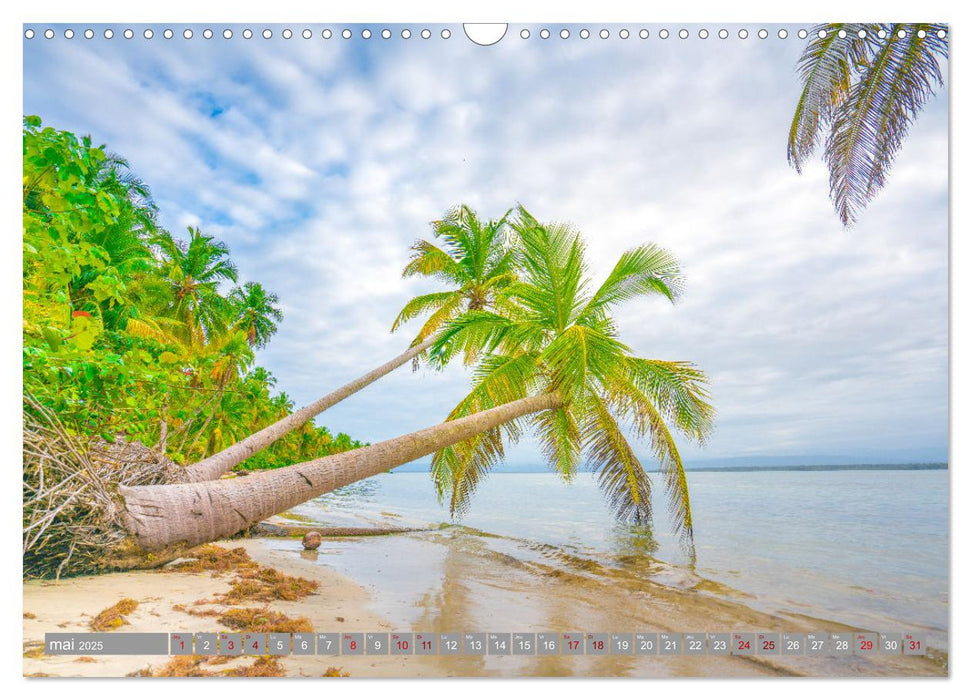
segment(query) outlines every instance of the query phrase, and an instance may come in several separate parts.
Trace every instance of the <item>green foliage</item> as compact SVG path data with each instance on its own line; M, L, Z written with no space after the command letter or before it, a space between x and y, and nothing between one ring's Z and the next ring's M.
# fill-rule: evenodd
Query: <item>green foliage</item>
M862 24L842 23L815 26L797 67L803 86L788 137L788 160L799 172L816 147L821 132L827 131L823 156L829 169L831 197L844 227L854 223L871 200L884 186L888 172L909 130L926 102L943 82L938 60L948 57L947 39L937 35L948 28L942 24Z
M493 308L500 291L515 279L514 269L516 250L506 215L496 220L482 221L472 209L464 204L452 209L440 220L432 222L433 235L441 244L419 239L411 248L412 256L403 273L404 277L427 277L444 283L450 288L446 291L421 295L408 302L395 320L391 330L396 331L406 322L420 316L427 317L412 344L417 345L435 335L444 325L464 312ZM477 346L473 343L464 347L466 364L472 364L476 358Z
M672 430L701 443L711 431L714 412L708 401L707 377L690 363L637 358L620 339L609 314L614 306L650 295L674 301L681 292L683 281L677 261L665 251L651 244L626 251L599 288L590 286L580 235L561 224L542 224L521 207L511 225L515 232L514 279L497 291L491 305L494 310L470 309L443 325L430 352L431 363L441 366L471 346L478 349L479 361L473 375L473 389L448 416L452 420L536 394L555 393L563 399L563 406L519 419L436 453L431 468L441 499L448 499L452 514L464 512L481 479L503 458L506 443L515 442L526 429L534 430L550 467L570 480L582 458L597 472L600 486L620 519L645 526L651 522L651 481L627 435L646 440L664 479L673 520L686 545L692 547L692 519L685 471Z
M100 435L111 441L119 433L150 446L158 445L177 461L190 462L219 450L290 413L294 405L284 394L273 394L273 376L254 364L254 349L266 345L282 318L277 297L252 281L223 294L220 286L237 281L237 271L225 244L193 228L185 241L160 228L150 190L133 174L125 160L69 132L44 127L37 116L23 119L23 354L24 390L55 413L68 429L79 435ZM240 466L245 469L277 467L360 446L347 436L308 424Z

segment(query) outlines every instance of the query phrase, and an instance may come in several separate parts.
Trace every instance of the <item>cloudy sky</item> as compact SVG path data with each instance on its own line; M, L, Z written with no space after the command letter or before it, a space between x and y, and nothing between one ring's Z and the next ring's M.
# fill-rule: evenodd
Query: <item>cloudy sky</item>
M279 295L286 318L258 360L278 377L278 386L302 405L402 351L410 337L388 333L392 320L408 297L435 289L434 284L400 278L410 242L429 233L427 222L463 201L491 217L522 201L539 219L570 221L586 234L594 277L602 277L625 248L654 240L679 256L688 279L685 297L676 307L651 299L620 308L617 318L625 341L641 356L694 361L710 374L719 419L707 448L683 447L690 460L775 455L827 455L863 460L947 459L948 267L947 93L943 89L924 112L896 163L888 186L852 231L842 230L827 198L827 173L819 161L800 177L785 162L785 139L799 89L793 69L803 43L790 25L789 36L739 39L733 26L729 39L660 39L653 25L648 39L620 39L614 26L608 39L578 37L580 26L570 26L571 38L540 39L537 25L526 40L515 25L495 47L475 46L454 25L447 41L433 25L432 37L380 38L377 24L372 38L324 38L316 25L311 39L280 37L243 39L240 25L226 41L220 24L209 41L196 25L194 38L145 38L139 25L134 39L79 36L24 40L24 111L56 127L88 134L125 157L154 190L164 225L176 232L197 225L229 243L243 280L257 280ZM402 369L326 413L319 422L373 442L440 421L463 394L469 378L457 366L442 373ZM510 463L536 463L536 445L526 442L510 453Z

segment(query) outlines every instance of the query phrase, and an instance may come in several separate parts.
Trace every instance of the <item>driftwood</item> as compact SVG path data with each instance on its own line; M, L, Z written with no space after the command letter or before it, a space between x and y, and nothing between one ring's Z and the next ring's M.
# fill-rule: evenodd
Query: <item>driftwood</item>
M253 536L264 537L293 538L302 537L311 532L316 532L323 538L374 536L380 536L413 532L426 531L431 528L372 527L324 527L315 525L309 526L282 524L264 521L252 527L248 533Z

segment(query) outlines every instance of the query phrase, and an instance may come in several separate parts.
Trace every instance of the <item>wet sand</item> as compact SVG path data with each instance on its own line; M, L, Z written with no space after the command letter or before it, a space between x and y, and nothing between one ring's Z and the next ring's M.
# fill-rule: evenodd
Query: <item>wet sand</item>
M801 616L763 613L730 599L707 582L675 569L653 571L651 581L635 572L658 563L647 560L616 569L550 552L524 550L521 544L455 528L439 531L326 539L318 552L304 552L299 540L262 538L219 543L226 547L243 546L257 563L320 582L319 592L296 602L275 601L269 607L290 617L307 616L317 632L707 632L855 632L847 626ZM527 676L641 677L701 676L718 677L791 676L947 676L946 653L934 651L927 656L774 657L670 656L283 656L282 663L289 676L319 676L334 665L356 677ZM124 573L24 584L24 610L36 617L24 620L25 649L42 641L44 631L86 631L90 618L125 596L140 602L121 631L218 631L214 619L197 617L172 609L227 590L230 577L153 571ZM24 657L24 673L66 676L120 676L148 665L163 666L168 657L96 657L94 662L78 661L76 657Z

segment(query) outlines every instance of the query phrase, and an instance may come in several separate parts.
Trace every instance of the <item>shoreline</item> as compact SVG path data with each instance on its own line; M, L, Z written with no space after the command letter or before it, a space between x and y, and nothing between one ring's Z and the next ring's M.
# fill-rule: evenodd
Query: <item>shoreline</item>
M704 585L687 588L625 578L622 572L583 571L583 566L558 567L541 561L524 561L501 551L481 546L476 539L443 532L421 532L327 538L318 552L306 552L298 539L260 537L219 542L223 548L242 548L257 565L317 582L317 592L297 600L274 600L264 605L290 618L307 618L314 631L325 632L635 631L850 632L854 628L800 615L769 614L706 592ZM354 677L535 676L637 677L701 676L712 677L791 676L947 676L947 653L930 649L927 657L613 656L291 656L278 658L285 676L316 677L337 669ZM114 573L51 581L24 581L24 625L24 675L91 676L122 676L150 667L157 671L174 657L109 657L37 656L37 646L46 631L87 631L93 616L126 597L139 602L118 632L194 632L227 630L215 620L190 612L231 589L232 575L205 571L194 573L157 570ZM252 663L252 656L200 667L219 673ZM357 567L369 575L347 575Z

